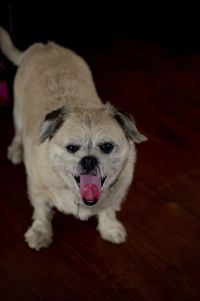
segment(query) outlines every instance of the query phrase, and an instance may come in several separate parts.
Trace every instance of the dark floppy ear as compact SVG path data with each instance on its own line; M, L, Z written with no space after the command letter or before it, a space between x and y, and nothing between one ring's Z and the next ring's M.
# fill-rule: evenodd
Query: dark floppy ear
M40 144L44 142L47 138L50 139L54 136L56 132L62 125L66 118L67 113L65 107L62 107L52 111L46 115L41 125L38 139L38 143Z
M127 137L127 138L132 140L136 143L140 143L148 140L147 137L140 133L136 126L135 122L132 116L127 113L117 109L113 107L109 104L109 111L111 108L112 115L123 129Z

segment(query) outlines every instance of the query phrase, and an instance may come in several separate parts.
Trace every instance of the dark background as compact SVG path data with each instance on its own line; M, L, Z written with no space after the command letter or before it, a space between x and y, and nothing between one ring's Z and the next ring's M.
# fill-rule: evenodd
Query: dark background
M27 1L23 3L12 1L8 1L5 3L1 4L0 17L0 23L9 30L18 46L18 47L25 48L35 41L44 41L49 39L76 49L87 50L96 47L104 47L114 39L118 37L126 36L132 39L136 39L157 42L168 48L173 52L181 54L191 52L196 52L200 51L200 24L197 6L190 1L190 5L174 1L171 5L170 1L163 1L161 5L152 3L148 4L144 2L137 3L133 0L131 4L125 1L115 2L110 2L96 1L92 3L86 2L82 3L78 1L59 1L47 2Z

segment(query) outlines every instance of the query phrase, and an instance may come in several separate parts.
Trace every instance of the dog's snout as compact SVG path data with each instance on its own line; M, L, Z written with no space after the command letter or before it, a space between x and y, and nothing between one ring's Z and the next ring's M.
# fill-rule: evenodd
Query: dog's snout
M87 156L82 158L80 163L81 163L82 166L85 171L89 172L95 168L97 166L98 162L97 158L93 156Z

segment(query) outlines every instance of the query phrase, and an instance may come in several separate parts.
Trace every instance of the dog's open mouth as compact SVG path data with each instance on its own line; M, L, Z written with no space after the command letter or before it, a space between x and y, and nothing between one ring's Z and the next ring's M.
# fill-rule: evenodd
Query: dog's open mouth
M90 206L95 205L99 200L101 196L101 189L105 181L106 177L102 178L100 176L96 175L96 176L88 174L85 174L75 177L75 179L80 191L80 195L85 205Z

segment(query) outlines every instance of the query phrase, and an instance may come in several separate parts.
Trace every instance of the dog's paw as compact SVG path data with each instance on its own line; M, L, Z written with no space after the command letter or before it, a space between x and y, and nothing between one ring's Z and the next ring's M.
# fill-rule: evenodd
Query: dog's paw
M108 223L105 227L104 225L98 226L98 230L100 234L103 239L111 242L117 244L123 243L127 240L126 239L127 234L124 226L118 221L113 221L115 222Z
M43 223L38 222L34 222L32 226L29 228L25 234L25 241L28 243L29 247L38 251L39 250L42 248L46 248L47 247L51 244L53 235L51 225L47 225Z
M8 148L7 156L10 161L14 164L17 165L15 164L20 164L23 160L23 154L22 145L15 142L13 142Z

